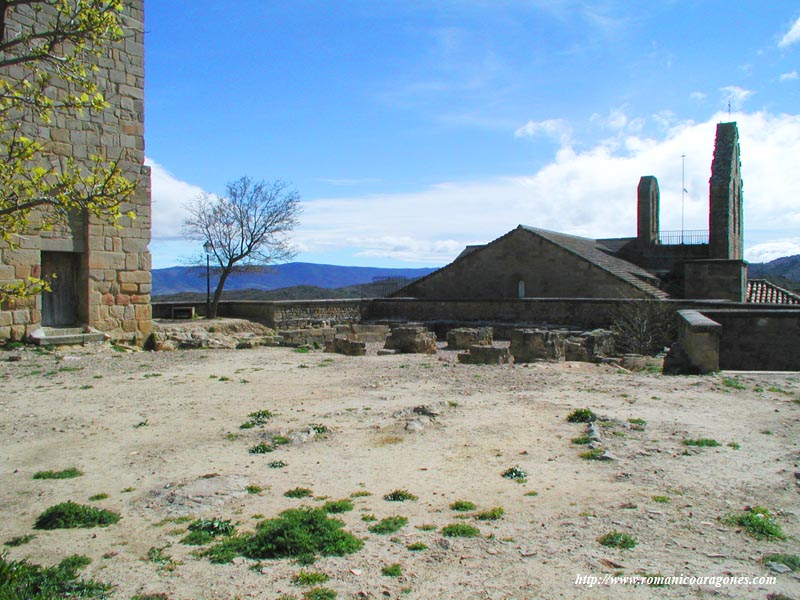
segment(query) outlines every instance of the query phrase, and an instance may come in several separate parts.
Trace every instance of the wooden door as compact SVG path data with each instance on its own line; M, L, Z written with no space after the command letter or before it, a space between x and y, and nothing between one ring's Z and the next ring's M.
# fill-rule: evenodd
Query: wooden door
M59 327L75 325L77 321L79 303L78 286L78 277L80 261L80 254L64 252L42 252L42 278L49 281L52 289L50 292L44 292L42 296L42 322L44 326Z

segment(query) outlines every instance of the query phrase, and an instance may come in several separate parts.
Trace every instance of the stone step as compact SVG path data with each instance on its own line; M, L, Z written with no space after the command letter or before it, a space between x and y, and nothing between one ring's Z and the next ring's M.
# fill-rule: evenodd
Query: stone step
M83 345L94 343L101 343L106 341L107 337L104 333L91 330L86 327L68 327L64 328L44 327L35 331L31 334L30 341L34 344L40 346Z

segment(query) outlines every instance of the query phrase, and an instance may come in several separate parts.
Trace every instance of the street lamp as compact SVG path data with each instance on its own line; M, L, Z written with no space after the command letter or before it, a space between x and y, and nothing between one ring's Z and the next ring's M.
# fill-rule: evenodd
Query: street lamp
M206 254L207 262L207 287L206 310L206 318L210 318L211 312L210 285L210 256L214 250L214 245L209 239L204 243L203 248Z

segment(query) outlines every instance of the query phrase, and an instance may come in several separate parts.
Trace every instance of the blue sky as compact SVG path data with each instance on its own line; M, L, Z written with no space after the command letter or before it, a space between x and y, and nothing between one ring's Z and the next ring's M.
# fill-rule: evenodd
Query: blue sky
M153 170L153 267L175 265L198 249L181 238L182 205L200 192L223 193L226 182L242 177L289 180L302 196L304 213L293 237L300 261L371 266L438 266L450 262L466 244L489 242L521 223L590 237L635 236L635 191L640 175L657 175L662 192L661 229L681 228L681 154L685 154L684 222L687 229L707 229L707 194L715 123L729 118L739 123L744 181L746 258L757 261L800 252L800 5L796 2L657 0L638 2L607 0L427 0L272 1L148 0L146 7L146 153Z

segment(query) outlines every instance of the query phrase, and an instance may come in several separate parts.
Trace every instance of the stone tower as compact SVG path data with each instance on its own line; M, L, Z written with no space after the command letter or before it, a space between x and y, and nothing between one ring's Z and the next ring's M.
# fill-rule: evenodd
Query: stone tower
M642 176L637 188L638 210L637 243L641 246L648 247L657 243L659 236L659 213L660 193L657 179L653 176Z
M69 223L55 231L39 231L35 228L17 238L15 250L0 244L0 283L15 283L32 275L46 277L55 274L52 291L0 306L0 338L20 339L48 335L46 328L96 330L116 339L140 341L152 331L151 290L151 256L148 249L151 219L150 190L150 169L144 165L144 0L125 0L121 21L124 32L123 40L109 45L101 56L91 59L98 69L93 75L109 106L100 112L83 114L57 113L51 123L30 122L29 134L44 144L48 153L90 163L92 155L101 155L110 160L119 160L124 176L138 185L136 191L122 207L124 213L133 212L137 218L122 217L116 227L87 214L77 213L70 216ZM52 14L50 5L30 3L6 8L4 25L9 36L24 29L46 29ZM50 82L61 94L68 91L70 85L55 75ZM9 78L25 77L24 71L12 68L0 75Z
M735 122L717 124L715 147L710 182L709 242L711 259L742 260L743 256L742 237L742 211L743 207L741 171L738 130Z

